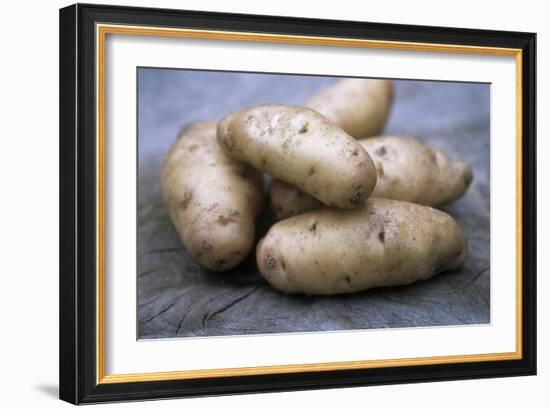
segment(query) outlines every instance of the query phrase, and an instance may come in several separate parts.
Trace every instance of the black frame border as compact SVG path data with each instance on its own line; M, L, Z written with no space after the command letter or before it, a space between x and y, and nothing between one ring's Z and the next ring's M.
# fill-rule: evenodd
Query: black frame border
M60 334L60 398L73 404L181 397L300 390L527 375L536 375L536 34L528 33L312 19L144 8L76 4L60 10L60 176ZM496 47L522 49L522 92L522 184L522 274L522 358L518 360L427 365L287 374L261 375L185 380L109 384L96 384L96 193L95 28L95 23L104 23L298 35Z

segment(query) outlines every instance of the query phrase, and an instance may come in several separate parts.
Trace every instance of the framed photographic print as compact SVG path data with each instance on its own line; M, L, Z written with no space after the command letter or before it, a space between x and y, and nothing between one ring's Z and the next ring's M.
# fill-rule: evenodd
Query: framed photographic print
M60 398L74 404L99 402L524 375L536 374L536 324L535 34L527 33L92 5L74 5L60 10Z

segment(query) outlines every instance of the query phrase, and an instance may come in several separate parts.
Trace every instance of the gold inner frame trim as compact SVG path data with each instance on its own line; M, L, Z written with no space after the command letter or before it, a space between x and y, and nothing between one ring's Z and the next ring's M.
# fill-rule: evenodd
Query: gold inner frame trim
M103 384L212 378L222 377L279 374L409 366L511 360L522 359L522 140L522 49L444 44L407 42L312 36L285 35L277 34L138 26L107 24L96 24L96 30L96 220L96 384ZM163 372L120 374L105 375L105 109L105 43L107 34L150 36L215 40L347 47L412 51L477 54L504 56L515 56L516 74L516 288L516 348L513 352L406 358L356 361L328 362L305 364L228 368Z

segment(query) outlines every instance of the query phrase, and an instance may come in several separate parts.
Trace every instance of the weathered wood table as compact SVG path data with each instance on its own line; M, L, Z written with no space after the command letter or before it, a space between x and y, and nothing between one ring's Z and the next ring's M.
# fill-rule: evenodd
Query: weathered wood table
M468 241L469 255L463 267L455 271L443 273L427 281L403 287L370 290L354 295L313 297L282 294L271 288L258 272L253 255L237 268L225 273L212 272L201 268L190 259L171 224L160 195L159 178L162 159L182 126L196 120L219 119L229 112L264 103L302 104L309 95L336 80L332 78L142 69L139 73L139 140L137 285L138 289L137 317L139 338L232 335L354 329L452 325L490 323L490 267L489 180L490 158L489 85L415 81L395 81L395 101L385 134L411 135L470 163L474 170L474 182L464 197L445 209L457 219ZM270 225L267 211L261 218L258 236L262 236Z

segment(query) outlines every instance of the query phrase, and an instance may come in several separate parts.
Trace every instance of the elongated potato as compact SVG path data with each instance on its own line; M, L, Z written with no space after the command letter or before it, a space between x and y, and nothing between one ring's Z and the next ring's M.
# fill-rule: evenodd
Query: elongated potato
M454 158L411 137L399 136L384 136L361 141L361 145L370 153L375 161L379 180L373 193L373 197L388 198L407 201L430 206L444 206L463 196L473 180L473 174L470 165L460 160Z
M172 221L185 247L196 262L209 269L219 271L230 269L240 263L249 253L253 246L255 237L255 220L261 209L263 199L261 174L247 165L231 158L220 149L216 140L216 122L198 122L184 129L165 159L161 177L161 189L164 200Z
M413 138L402 136L384 136L358 141L369 152L374 161L378 173L377 183L371 197L375 197L408 201L414 203L437 207L447 205L462 196L468 188L473 178L471 167L464 162L454 159L442 152L426 145ZM322 204L303 192L297 187L280 181L274 180L271 185L269 194L271 209L278 220L311 210L319 208Z
M312 97L306 102L307 106L319 112L350 135L358 139L377 135L383 129L389 114L393 96L393 83L389 80L365 79L342 79Z
M297 186L325 204L341 208L354 208L362 205L374 188L376 181L376 170L371 158L358 142L334 125L321 115L311 109L278 105L265 105L229 115L218 124L217 135L219 143L227 154L275 177Z
M312 196L304 192L299 188L277 179L273 179L270 184L269 189L269 198L271 211L276 220L280 220L303 213L307 211L314 210L321 208L323 204Z
M466 242L459 227L452 217L432 208L406 202L383 199L369 199L362 208L351 210L325 208L286 219L275 224L257 246L257 263L261 273L272 286L283 292L325 295L356 292L375 287L403 285L427 279L442 271L458 268L464 261L467 251Z

